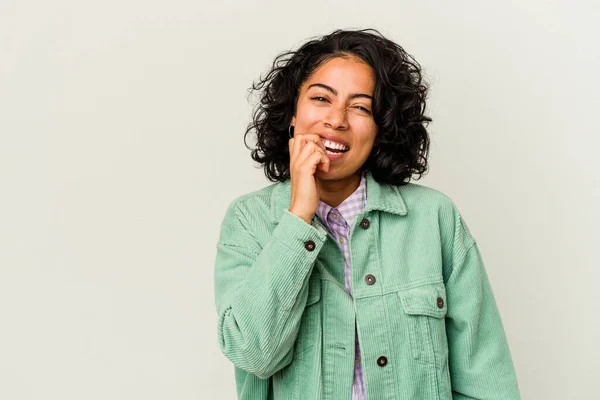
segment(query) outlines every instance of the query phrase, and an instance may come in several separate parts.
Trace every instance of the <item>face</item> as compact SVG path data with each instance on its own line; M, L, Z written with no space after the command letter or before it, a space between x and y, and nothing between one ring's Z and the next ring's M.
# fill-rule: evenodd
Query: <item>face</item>
M374 121L372 111L372 100L375 84L375 73L369 65L354 57L336 57L323 64L304 82L300 88L295 114L292 120L295 132L318 134L325 146L335 152L340 152L340 144L345 146L346 152L328 155L330 159L330 167L327 173L318 168L315 175L323 180L342 179L357 174L370 154L378 129Z

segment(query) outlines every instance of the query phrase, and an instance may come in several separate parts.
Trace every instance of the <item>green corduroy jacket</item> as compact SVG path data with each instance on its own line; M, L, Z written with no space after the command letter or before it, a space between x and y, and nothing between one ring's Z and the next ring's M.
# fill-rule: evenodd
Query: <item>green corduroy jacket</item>
M223 353L233 362L239 399L327 400L350 399L354 367L354 333L357 326L367 396L368 400L520 399L518 384L501 319L478 246L452 199L439 191L413 182L400 187L377 183L367 172L367 201L365 209L358 214L349 236L353 295L348 295L344 285L344 260L336 241L315 216L310 225L289 211L291 188L289 179L236 198L229 206L221 225L215 264L215 297L218 316L218 342Z

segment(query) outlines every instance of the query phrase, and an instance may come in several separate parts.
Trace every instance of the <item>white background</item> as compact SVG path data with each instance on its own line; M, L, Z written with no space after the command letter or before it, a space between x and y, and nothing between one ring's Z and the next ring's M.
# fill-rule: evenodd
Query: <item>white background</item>
M524 399L595 399L600 371L600 179L599 143L599 6L593 1L329 1L275 2L106 0L101 2L80 1L0 0L0 398L8 400L235 399L233 367L218 348L213 290L213 265L220 224L226 208L236 196L270 184L252 162L242 138L253 108L246 98L248 86L269 68L274 57L312 37L340 28L376 28L416 57L432 87L428 107L432 140L429 175L417 182L441 190L454 200L479 243L503 319Z

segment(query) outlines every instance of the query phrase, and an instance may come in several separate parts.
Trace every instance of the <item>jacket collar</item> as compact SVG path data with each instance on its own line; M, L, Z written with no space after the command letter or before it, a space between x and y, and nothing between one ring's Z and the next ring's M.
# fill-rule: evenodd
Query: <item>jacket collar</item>
M407 207L400 193L399 186L378 183L372 176L371 171L366 171L367 185L367 200L364 212L366 213L373 210L383 211L403 216L407 214ZM271 197L271 202L272 218L274 223L278 223L284 211L289 208L291 199L291 179L276 184Z

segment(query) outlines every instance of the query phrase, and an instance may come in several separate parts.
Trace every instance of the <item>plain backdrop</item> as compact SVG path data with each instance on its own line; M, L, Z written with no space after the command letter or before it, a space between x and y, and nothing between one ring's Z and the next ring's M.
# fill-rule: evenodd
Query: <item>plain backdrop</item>
M160 1L124 0L84 1L0 0L0 398L8 400L235 399L233 367L218 348L213 290L213 272L217 238L226 207L235 197L270 184L251 159L242 139L253 108L246 89L269 68L276 54L338 28L376 28L417 58L431 87L428 109L432 142L429 174L417 182L440 190L453 199L479 243L505 327L524 399L595 399L600 371L600 252L599 69L600 6L591 1L310 1Z

